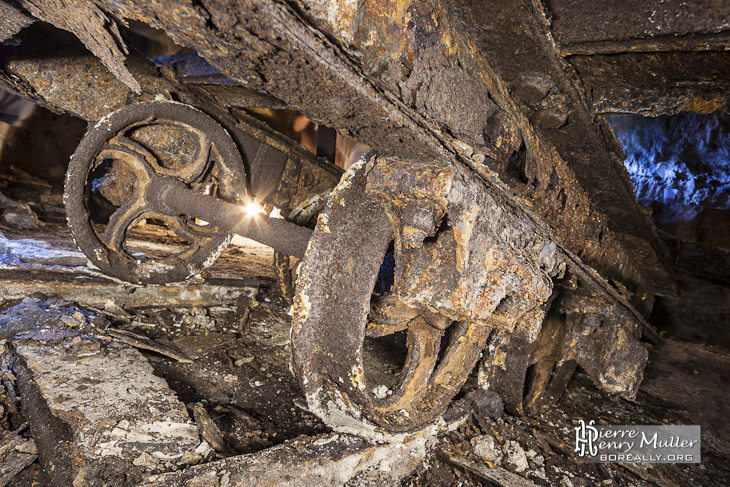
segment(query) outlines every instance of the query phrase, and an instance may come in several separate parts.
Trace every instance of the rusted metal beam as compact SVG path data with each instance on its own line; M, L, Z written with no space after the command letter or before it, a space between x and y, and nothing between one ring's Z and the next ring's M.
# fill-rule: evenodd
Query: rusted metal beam
M367 143L380 141L381 149L412 157L433 155L440 150L438 142L419 128L419 123L397 109L393 110L394 100L364 79L365 73L337 46L312 30L311 24L290 5L270 0L241 2L227 1L162 3L132 2L103 4L102 10L118 19L130 18L139 20L166 31L176 43L195 50L210 63L232 79L252 89L270 94L284 101L291 108L301 111L315 121L343 130ZM53 10L54 6L49 3L46 8Z
M129 53L120 32L118 24L110 20L102 9L91 3L75 0L52 0L52 2L31 0L20 0L20 4L35 17L47 22L53 23L57 27L74 33L95 56L121 81L138 94L141 90L140 85L124 64L125 55Z
M625 40L602 40L564 45L559 45L561 54L566 57L573 55L607 55L614 54L652 52L656 53L669 52L682 52L727 51L730 44L730 30L715 33L672 35L654 37L632 38Z
M0 5L0 18L3 19L0 25L0 42L5 42L11 38L21 30L34 22L34 19L15 6L2 2Z
M730 51L709 51L689 52L684 51L623 53L604 55L571 55L567 59L575 68L582 81L590 91L591 110L598 112L638 113L646 116L669 115L685 112L708 113L730 110Z
M727 82L730 63L730 7L707 0L695 2L643 0L624 4L615 2L608 8L595 8L591 3L554 0L544 4L543 8L558 50L575 68L590 94L589 99L594 112L640 113L650 116L683 112L707 113L728 110L730 87Z
M210 224L214 225L224 232L232 232L246 237L273 248L285 254L299 258L303 258L313 230L276 218L270 218L265 215L247 215L243 207L213 197L196 193L183 186L174 183L168 186L162 185L154 188L150 185L150 191L159 194L158 205L150 208L156 211L177 215L183 214L206 221Z
M536 4L527 1L510 4L492 1L476 5L469 2L451 3L460 9L454 13L467 27L472 45L494 71L515 104L512 112L525 147L523 155L518 142L511 159L500 158L490 164L517 193L531 201L536 211L555 228L561 241L602 274L622 281L641 294L666 280L661 259L642 259L642 263L630 264L637 254L661 254L661 247L648 219L638 204L630 181L622 163L624 155L605 121L594 117L587 105L585 92L579 80L558 54L550 38L546 20ZM598 237L598 241L587 239L578 244L574 239L578 233ZM637 300L633 304L643 309L651 308L651 302L641 303ZM615 259L618 255L623 264L617 268Z
M612 3L601 8L590 2L578 2L570 0L552 0L544 3L544 8L551 23L551 31L562 52L581 54L629 52L633 51L704 50L727 49L730 36L730 4L710 0L701 0L689 2L681 0L626 0Z

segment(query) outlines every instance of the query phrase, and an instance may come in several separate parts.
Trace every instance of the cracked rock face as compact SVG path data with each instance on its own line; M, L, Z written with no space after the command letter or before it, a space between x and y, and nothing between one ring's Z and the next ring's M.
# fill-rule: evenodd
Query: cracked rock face
M730 157L730 118L727 113L717 113L709 115L683 114L672 116L646 117L635 115L610 115L608 119L627 156L625 164L641 204L652 209L652 219L658 228L681 239L726 248L730 246L730 227L727 214L730 209L730 166L726 163Z
M627 156L625 164L634 185L640 202L646 206L655 201L720 209L730 209L730 168L727 164L730 154L730 116L726 114L715 114L707 116L695 114L684 114L675 116L645 117L637 115L613 115L609 117L613 130L620 141Z

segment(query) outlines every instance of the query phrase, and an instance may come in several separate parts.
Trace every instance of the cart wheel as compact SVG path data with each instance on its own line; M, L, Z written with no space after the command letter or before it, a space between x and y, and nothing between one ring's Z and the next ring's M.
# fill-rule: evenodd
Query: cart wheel
M231 201L240 201L245 197L246 185L245 169L238 149L224 128L204 113L190 106L173 102L149 102L126 106L102 119L84 137L71 159L66 178L64 198L68 222L76 243L93 264L106 273L129 282L144 284L180 281L195 275L214 261L230 240L230 234L220 232L217 227L183 216L169 216L153 212L145 199L145 189L152 179L158 176L173 177L183 182L190 188ZM153 247L142 242L145 222L154 224L154 235L163 237L164 245Z
M398 301L396 296L389 294L381 271L394 235L394 228L379 200L365 191L366 179L362 163L350 169L336 188L318 222L300 270L295 301L292 335L293 367L300 380L310 408L332 427L343 431L405 433L421 429L434 421L443 413L472 371L491 332L488 327L467 322L452 322L424 315ZM402 343L404 350L392 384L383 384L366 365L364 358L373 348L370 342L384 339ZM382 361L371 359L366 362L383 365Z

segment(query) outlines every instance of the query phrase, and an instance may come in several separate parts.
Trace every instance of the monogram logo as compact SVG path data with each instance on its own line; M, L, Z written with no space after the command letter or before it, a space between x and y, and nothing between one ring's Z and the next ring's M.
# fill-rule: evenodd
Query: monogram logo
M599 435L598 429L594 427L595 421L592 420L587 424L581 419L578 426L575 427L576 435L576 445L575 450L581 458L587 454L595 456L599 453L595 443Z

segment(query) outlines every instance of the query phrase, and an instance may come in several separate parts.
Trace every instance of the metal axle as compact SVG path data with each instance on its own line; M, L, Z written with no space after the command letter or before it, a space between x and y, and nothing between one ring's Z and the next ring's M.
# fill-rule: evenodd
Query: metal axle
M219 227L221 232L233 232L273 248L288 255L303 258L312 233L311 229L284 220L261 215L252 216L246 214L241 206L190 190L185 184L175 178L159 178L158 185L150 185L147 192L148 201L155 206L155 211L170 215L185 215L206 221L215 226Z

